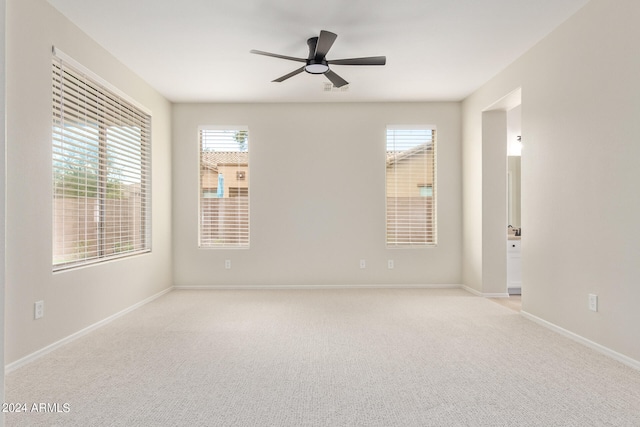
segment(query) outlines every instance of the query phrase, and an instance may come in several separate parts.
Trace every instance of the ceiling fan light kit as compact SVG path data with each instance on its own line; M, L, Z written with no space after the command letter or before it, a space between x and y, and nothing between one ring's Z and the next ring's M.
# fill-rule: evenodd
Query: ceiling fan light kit
M312 63L305 66L305 71L311 74L322 74L326 73L329 69L328 64L324 63L317 64Z
M348 84L348 82L331 70L329 64L340 65L386 65L386 57L382 56L359 58L353 58L334 60L327 60L326 56L329 50L337 38L336 34L328 31L322 30L319 36L308 39L307 43L309 48L309 53L308 58L300 58L277 54L256 50L251 50L250 53L256 54L305 63L305 65L279 78L272 81L275 82L282 82L304 71L311 74L324 74L333 85L339 88Z

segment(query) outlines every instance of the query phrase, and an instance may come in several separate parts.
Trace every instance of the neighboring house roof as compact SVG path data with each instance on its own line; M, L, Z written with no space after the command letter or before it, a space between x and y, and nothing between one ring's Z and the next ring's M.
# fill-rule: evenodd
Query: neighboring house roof
M222 152L209 151L201 153L201 165L208 169L217 170L219 165L248 165L248 152Z
M409 150L399 151L386 151L387 158L386 162L388 166L392 165L404 159L406 159L423 152L433 150L433 145L431 141L424 143L419 145Z

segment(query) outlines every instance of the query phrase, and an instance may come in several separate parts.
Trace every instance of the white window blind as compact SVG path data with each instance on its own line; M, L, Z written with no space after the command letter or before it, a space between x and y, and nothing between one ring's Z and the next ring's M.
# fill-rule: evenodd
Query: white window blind
M54 57L52 65L53 107L52 149L53 154L53 271L151 251L150 201L150 168L151 116L99 82L99 78L82 71L58 57Z
M249 135L248 128L241 126L220 128L201 128L199 132L200 158L200 174L199 191L200 197L199 246L209 248L249 248Z
M386 242L388 248L419 247L435 246L437 242L436 199L437 194L436 177L436 136L435 128L428 126L388 126L387 131L386 142Z

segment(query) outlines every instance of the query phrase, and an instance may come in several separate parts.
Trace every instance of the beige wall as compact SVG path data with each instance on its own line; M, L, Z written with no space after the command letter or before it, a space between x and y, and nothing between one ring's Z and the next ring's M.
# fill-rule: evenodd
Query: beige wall
M507 293L506 235L507 213L507 188L506 184L507 144L507 116L506 111L500 108L482 112L482 207L481 211L482 221L482 293L488 296L503 295Z
M640 95L640 55L634 55L640 35L640 3L635 0L593 0L532 49L463 102L464 283L482 292L496 285L485 279L484 265L499 265L503 254L483 250L483 240L487 239L489 216L503 216L503 204L482 193L487 187L504 185L505 163L501 160L502 142L483 140L482 115L491 105L519 87L522 91L522 215L523 309L528 313L635 360L640 360L640 342L635 325L640 324L639 248L640 232L640 200L635 183L640 182L640 170L637 166L640 156L638 106ZM596 314L587 309L587 297L590 292L599 295L600 309ZM503 239L504 226L498 231Z
M64 18L44 0L7 0L7 198L6 315L5 347L6 363L11 363L135 304L171 286L171 165L170 161L171 105L167 101ZM51 71L51 50L52 44L150 110L152 114L152 253L65 272L52 274ZM45 316L39 320L33 320L34 303L43 299Z
M6 72L5 63L6 22L5 18L6 0L0 0L0 57L2 61L0 68L0 243L0 351L0 366L4 366L4 357L5 325L4 316L5 312L4 308L5 304L5 187L6 189L5 174L6 125L5 94ZM0 401L4 402L4 368L0 374ZM0 427L4 426L4 414L0 414Z
M201 173L201 189L210 189L217 188L218 184L218 172L207 169L204 169Z
M177 286L346 285L460 284L461 278L461 220L460 103L323 104L179 104L174 106L173 139L173 186L182 190L174 193L174 279ZM249 250L197 249L198 208L198 126L222 124L248 125L251 136L251 241ZM427 249L385 249L385 210L386 126L392 124L436 124L438 131L438 208L439 246ZM325 123L321 132L310 132L318 123ZM232 260L232 270L224 269L224 259ZM359 269L359 259L367 259L367 269ZM387 259L395 260L394 270L387 269Z

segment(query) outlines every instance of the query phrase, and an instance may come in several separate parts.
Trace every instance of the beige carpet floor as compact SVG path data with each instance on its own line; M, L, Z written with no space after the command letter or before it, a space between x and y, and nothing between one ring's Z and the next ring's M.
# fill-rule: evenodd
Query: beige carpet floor
M582 426L640 426L640 372L526 320L515 311L462 290L390 289L340 290L262 290L174 291L15 371L6 377L6 402L58 403L61 412L6 413L6 426Z
M490 298L490 300L497 303L516 311L520 312L522 306L521 299L521 295L511 295L505 298L504 297L498 298Z

